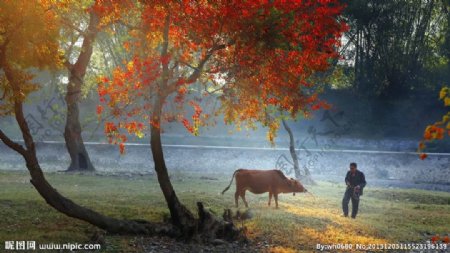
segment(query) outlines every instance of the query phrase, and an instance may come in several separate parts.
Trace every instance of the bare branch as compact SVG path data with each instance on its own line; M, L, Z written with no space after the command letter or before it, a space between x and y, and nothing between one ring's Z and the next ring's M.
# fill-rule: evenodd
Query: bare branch
M15 151L19 153L24 156L26 155L27 150L21 145L13 141L0 129L0 139L1 139L3 143Z
M215 52L219 50L223 49L227 47L227 45L223 44L218 44L220 45L215 45L211 48L208 51L203 59L202 59L197 67L194 67L194 72L189 76L188 81L189 82L195 82L198 78L200 75L203 68L206 63L214 53Z

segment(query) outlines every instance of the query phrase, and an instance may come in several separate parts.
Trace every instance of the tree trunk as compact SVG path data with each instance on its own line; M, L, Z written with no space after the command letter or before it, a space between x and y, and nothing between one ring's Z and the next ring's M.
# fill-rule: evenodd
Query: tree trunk
M152 114L151 137L150 141L152 154L159 184L169 208L172 224L180 230L184 238L190 239L196 237L201 240L208 241L218 238L222 238L231 241L241 239L245 239L241 231L235 227L231 219L220 220L211 213L204 209L202 202L197 202L198 213L199 219L196 219L192 213L180 202L172 186L164 158L161 139L161 131L160 131L162 107L165 99L161 97L155 100Z
M82 136L82 131L79 116L79 108L78 104L81 96L81 88L83 84L85 74L91 58L95 38L98 32L97 28L99 21L99 19L95 13L91 10L89 24L85 32L81 51L75 64L68 63L67 66L69 73L69 82L65 99L67 106L67 115L64 136L67 149L71 159L68 171L93 171L94 169L84 144Z
M196 221L193 215L185 206L180 203L171 183L168 173L164 158L161 139L161 131L160 131L162 107L163 101L160 99L155 99L153 111L151 129L151 139L150 141L152 154L159 184L169 208L171 216L171 220L172 224L181 229L183 233L189 236L193 235L196 231Z
M284 119L282 119L282 122L285 129L288 132L290 140L289 147L290 153L293 160L295 175L295 177L303 183L306 184L315 184L314 180L312 178L311 174L309 170L305 165L304 170L304 175L301 173L297 154L295 148L295 142L293 132Z
M68 171L91 171L95 170L91 162L83 141L81 133L82 132L79 120L79 113L78 102L76 102L69 104L69 100L66 95L67 109L67 116L65 129L64 136L67 150L70 156L71 161L69 166ZM68 93L72 89L68 88Z
M288 132L290 140L289 147L290 153L293 160L293 161L295 176L298 180L299 179L301 178L301 174L299 164L297 155L295 149L295 144L294 137L292 131L283 118L282 121L282 122L285 129Z

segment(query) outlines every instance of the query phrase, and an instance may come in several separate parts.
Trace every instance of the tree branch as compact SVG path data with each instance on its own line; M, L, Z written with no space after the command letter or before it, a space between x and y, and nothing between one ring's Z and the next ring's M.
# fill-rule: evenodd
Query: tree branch
M185 62L180 62L185 65L195 70L191 73L191 75L187 78L186 82L188 83L192 83L196 81L200 76L203 69L206 63L214 53L216 51L226 48L226 47L231 44L217 44L219 45L215 45L211 48L208 51L204 57L200 62L197 67L193 66L192 65ZM176 91L177 87L177 86L176 82L173 82L169 84L167 82L165 91L166 90L165 94L170 94L175 91Z
M170 22L170 18L169 13L165 18L165 22L163 32L163 41L161 51L161 59L165 59L162 62L162 82L161 89L169 88L167 87L169 76L169 69L168 64L169 64L166 58L168 57L168 53L169 35Z
M72 24L72 22L71 22L66 19L62 19L62 23L69 28L76 31L77 32L83 36L86 36L86 31L84 31L78 27Z
M216 45L209 49L205 56L200 62L198 66L193 69L195 69L193 73L191 74L187 80L188 83L196 81L200 75L203 68L206 63L214 53L214 52L225 48L228 45L221 44L220 45Z
M80 73L76 73L82 76L84 76L85 68L85 66L87 66L93 51L93 44L96 36L98 32L98 28L97 28L99 21L100 21L98 16L92 11L90 13L90 19L89 24L85 32L81 49L80 55L79 55L77 60L74 64L74 68L76 68ZM77 69L80 68L80 70Z
M22 133L23 139L25 143L26 149L27 152L20 153L24 151L20 149L15 150L23 155L29 152L35 152L35 148L33 139L23 113L23 105L20 99L22 97L21 86L15 81L14 76L14 70L9 65L4 58L0 58L0 66L3 70L5 74L7 80L12 87L14 102L14 112L16 120L19 126ZM7 141L7 143L12 144L12 142L8 142L8 138L2 138L2 141ZM3 137L7 137L5 134Z
M15 151L19 153L23 156L25 156L27 151L23 146L13 141L0 129L0 138L5 145L6 145Z

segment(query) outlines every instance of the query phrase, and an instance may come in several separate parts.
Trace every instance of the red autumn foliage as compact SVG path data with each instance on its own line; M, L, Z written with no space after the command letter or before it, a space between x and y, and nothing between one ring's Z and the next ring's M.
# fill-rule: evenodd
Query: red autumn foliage
M197 134L201 121L211 117L201 117L202 110L199 103L193 104L192 85L201 85L205 91L215 91L220 102L220 107L216 113L223 113L225 122L246 122L251 125L258 121L269 128L269 139L272 140L279 125L279 118L268 122L267 111L285 111L294 118L297 114L328 107L326 103L318 100L315 86L310 77L317 72L326 70L331 60L338 57L336 49L339 45L342 32L346 30L346 25L337 18L344 8L337 0L309 1L244 1L240 0L198 1L144 1L143 3L129 8L134 8L133 13L139 13L139 29L130 34L133 39L126 43L127 50L135 55L133 60L116 69L111 77L100 77L98 93L104 108L100 113L108 111L114 115L114 121L119 128L133 122L148 125L156 124L159 129L159 121L167 118L179 120L190 133ZM162 117L155 122L151 116L155 101L164 104L163 112L170 113L170 117ZM183 105L191 105L195 111L191 114L192 123L187 118ZM176 112L169 112L167 103L176 104ZM102 15L108 16L108 8L102 8ZM110 8L115 17L119 16L116 8ZM209 92L197 92L199 96L208 96ZM109 6L122 6L113 2Z
M450 111L443 116L441 121L436 122L433 124L427 126L424 132L423 139L419 143L418 151L420 159L423 160L427 158L427 156L423 151L426 147L425 142L431 142L435 140L443 140L446 135L450 136ZM443 101L445 106L450 106L450 91L449 87L443 87L440 92L439 99Z

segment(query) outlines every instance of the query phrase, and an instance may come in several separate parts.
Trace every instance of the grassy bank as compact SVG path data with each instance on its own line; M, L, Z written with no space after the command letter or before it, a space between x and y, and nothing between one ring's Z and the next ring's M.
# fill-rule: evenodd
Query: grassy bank
M268 194L258 195L248 194L247 199L254 217L244 222L248 237L254 242L267 242L271 251L291 252L313 250L317 243L348 243L423 242L435 234L443 235L449 233L450 215L450 193L414 190L383 189L367 187L360 205L360 216L355 220L341 217L340 202L344 189L343 185L324 182L320 182L317 186L308 187L316 195L316 199L304 194L293 196L289 194L279 196L280 208L267 207ZM0 179L0 242L11 240L33 240L39 243L82 243L87 242L98 229L86 223L64 216L47 205L29 182L29 175L24 172L9 172L1 171ZM48 179L60 192L78 203L112 216L122 218L138 218L159 221L169 214L155 177L118 177L57 174L47 174ZM234 186L223 196L218 193L228 184L230 178L212 174L207 176L196 174L173 174L172 180L180 199L193 211L197 200L201 200L214 212L221 216L224 208L233 207ZM103 248L109 252L140 252L142 249L136 237L105 236L106 244Z

